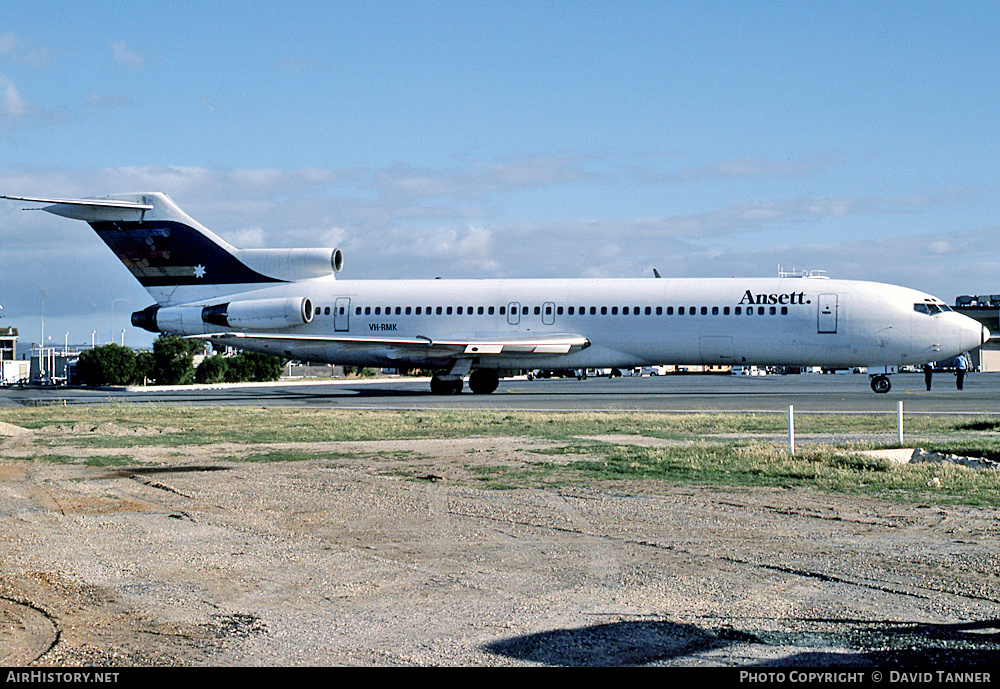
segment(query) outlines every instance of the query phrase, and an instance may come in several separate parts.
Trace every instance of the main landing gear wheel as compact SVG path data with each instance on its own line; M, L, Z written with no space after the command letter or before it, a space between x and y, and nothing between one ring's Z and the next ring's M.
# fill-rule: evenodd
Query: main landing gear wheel
M877 375L872 377L871 382L871 387L873 391L880 394L889 392L891 385L890 379L884 375Z
M471 391L475 394L489 394L497 389L499 382L499 377L495 370L482 369L478 369L471 372L468 383Z
M430 385L432 393L444 395L449 394L458 394L462 391L463 385L463 379L459 376L436 376L432 378Z

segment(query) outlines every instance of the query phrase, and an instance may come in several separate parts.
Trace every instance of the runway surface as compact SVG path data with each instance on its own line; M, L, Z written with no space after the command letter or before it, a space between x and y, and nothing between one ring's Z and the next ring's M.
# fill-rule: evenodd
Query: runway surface
M797 412L896 413L897 401L903 401L905 413L1000 414L1000 373L974 373L967 376L963 391L956 390L954 375L936 374L932 391L926 391L921 373L892 375L892 390L886 394L872 393L866 374L745 376L696 374L653 377L525 380L507 378L492 395L474 395L467 390L459 395L431 395L427 379L388 378L375 380L344 380L172 388L0 388L0 408L26 405L127 403L214 405L245 405L388 409L481 409L559 411L732 411L783 412L792 404Z

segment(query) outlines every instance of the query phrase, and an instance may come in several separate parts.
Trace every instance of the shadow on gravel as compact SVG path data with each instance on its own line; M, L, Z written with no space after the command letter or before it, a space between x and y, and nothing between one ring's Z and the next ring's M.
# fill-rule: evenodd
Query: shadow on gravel
M924 624L887 621L825 619L800 621L807 626L817 623L825 629L797 632L745 631L728 628L709 630L692 625L660 621L621 622L567 630L557 630L497 641L484 647L487 652L521 661L554 666L638 666L674 660L738 644L742 646L734 660L748 667L853 667L963 669L994 666L1000 650L1000 620L953 624ZM754 662L754 645L761 650L759 662ZM775 652L791 652L775 659Z
M136 475L148 475L168 473L187 473L204 472L227 471L231 470L231 467L212 465L194 465L190 466L179 466L175 467L153 466L132 467L118 470L112 473L112 476L116 476L122 478L129 478Z
M568 666L625 666L642 665L684 656L696 651L705 651L728 643L694 625L673 623L665 621L638 621L613 623L568 630L557 630L522 636L495 642L484 647L487 652L519 660L547 665Z

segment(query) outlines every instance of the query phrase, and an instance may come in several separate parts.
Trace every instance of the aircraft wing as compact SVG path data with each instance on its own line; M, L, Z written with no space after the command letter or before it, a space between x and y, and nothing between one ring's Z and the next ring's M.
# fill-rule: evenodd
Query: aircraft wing
M193 336L192 337L237 347L251 348L255 345L266 350L278 350L291 353L332 349L361 353L366 352L392 359L408 360L412 359L455 360L484 355L550 356L570 353L590 346L590 341L584 336L573 334L550 334L535 336L513 336L509 338L448 338L437 340L424 336L395 338L354 336L329 336L227 332Z

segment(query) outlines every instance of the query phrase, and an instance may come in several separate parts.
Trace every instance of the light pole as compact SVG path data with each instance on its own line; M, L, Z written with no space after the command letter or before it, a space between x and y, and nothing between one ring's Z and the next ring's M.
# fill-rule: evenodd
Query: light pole
M114 308L116 303L121 301L123 302L127 302L130 300L127 298L117 298L112 301L111 306L111 329L110 331L112 340L109 341L113 342L114 325L113 321L114 317Z

